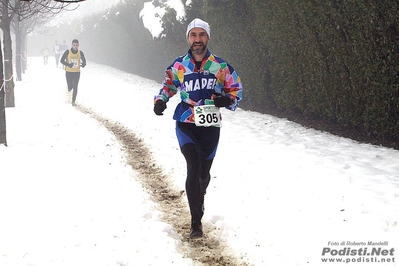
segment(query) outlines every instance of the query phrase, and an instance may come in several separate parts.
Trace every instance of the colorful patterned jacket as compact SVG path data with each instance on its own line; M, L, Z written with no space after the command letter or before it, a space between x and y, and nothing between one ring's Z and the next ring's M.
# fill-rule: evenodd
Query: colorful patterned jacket
M154 103L159 100L166 102L177 93L180 87L181 102L177 106L173 118L175 120L188 123L194 123L193 106L204 105L206 99L211 100L217 95L221 94L232 99L232 104L226 108L233 111L237 108L239 102L242 98L242 85L241 80L233 68L225 61L221 58L214 55L208 50L201 64L201 68L197 69L196 64L189 51L186 55L179 57L166 69L164 82L159 94L154 97Z

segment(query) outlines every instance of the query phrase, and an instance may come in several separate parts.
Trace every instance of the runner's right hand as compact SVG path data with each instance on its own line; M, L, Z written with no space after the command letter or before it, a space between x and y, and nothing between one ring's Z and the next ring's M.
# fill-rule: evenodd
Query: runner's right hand
M156 115L163 115L163 111L167 108L166 104L167 103L161 100L159 100L155 103L154 107L154 111Z

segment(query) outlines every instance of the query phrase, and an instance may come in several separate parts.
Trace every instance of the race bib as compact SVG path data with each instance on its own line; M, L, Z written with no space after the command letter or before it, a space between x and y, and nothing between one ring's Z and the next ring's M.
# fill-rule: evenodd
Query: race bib
M194 106L194 114L195 124L198 126L203 126L207 127L212 126L220 127L221 125L221 117L219 108L213 105L203 105L201 106Z
M79 64L78 66L79 61L78 63L79 60L77 59L70 59L70 63L73 63L73 67L71 68L78 68Z

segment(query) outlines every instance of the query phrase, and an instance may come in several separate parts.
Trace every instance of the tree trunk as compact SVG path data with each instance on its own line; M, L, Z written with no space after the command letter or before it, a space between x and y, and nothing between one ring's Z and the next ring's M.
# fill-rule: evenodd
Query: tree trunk
M18 16L15 23L15 30L14 30L16 46L16 52L15 50L16 55L15 60L16 60L15 65L16 63L16 72L17 76L16 80L18 81L22 81L22 59L21 32L19 25L19 16Z
M3 145L7 146L6 135L6 126L5 107L5 96L4 83L3 83L0 88L0 144L5 144ZM0 50L0 80L2 80L4 79L3 70L3 57L1 49ZM1 39L0 41L1 43Z
M21 55L22 69L22 73L25 74L25 72L27 69L27 36L26 31L25 29L21 35Z
M8 14L8 0L6 4L3 3L2 9L1 28L3 32L4 58L4 76L5 92L6 96L5 97L6 101L5 107L15 107L14 90L13 70L12 51L11 28L11 20Z

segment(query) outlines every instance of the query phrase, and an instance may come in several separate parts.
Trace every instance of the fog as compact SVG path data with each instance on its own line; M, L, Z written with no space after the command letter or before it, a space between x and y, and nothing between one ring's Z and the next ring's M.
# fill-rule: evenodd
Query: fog
M28 40L27 56L41 56L41 52L46 46L53 56L52 48L56 39L60 45L65 39L66 47L70 48L73 39L78 39L80 43L79 49L84 52L87 60L113 67L148 78L157 79L159 75L174 57L170 55L185 52L187 48L184 36L185 26L176 22L176 28L170 33L176 44L167 47L160 41L162 38L161 34L164 30L161 26L161 20L165 12L166 6L175 10L176 20L182 22L186 15L185 9L192 1L186 1L185 5L179 0L162 1L162 5L149 0L142 4L138 4L134 1L126 1L113 0L106 5L98 6L93 6L94 0L85 0L75 11L65 13L60 20L45 32L41 31L40 34L32 34ZM148 56L154 53L159 55L155 58ZM182 33L174 37L174 31ZM142 62L139 64L132 63L132 58L137 62ZM91 5L86 5L89 1L93 1Z
M140 13L140 17L143 21L144 27L148 29L154 38L159 38L163 30L162 25L162 17L166 12L165 8L158 6L154 6L152 2L146 2L143 9ZM169 7L173 8L176 12L176 17L179 21L185 17L185 8L181 0L168 0L167 3ZM188 5L192 2L190 0L185 3Z
M83 20L93 15L99 15L100 19L98 20L106 19L110 16L116 16L120 12L112 13L107 10L119 3L123 3L123 0L111 0L107 1L97 0L88 0L78 3L72 3L67 7L72 11L66 11L51 21L45 26L36 30L34 34L30 34L28 48L28 56L39 56L41 55L40 51L46 46L51 49L56 39L60 43L66 39L68 46L71 42L70 41L76 37L74 33L68 33L75 30L74 27L76 20ZM160 38L163 30L162 25L162 17L166 14L165 4L176 11L176 20L181 21L186 17L185 7L191 4L191 0L187 0L184 5L181 0L163 0L161 6L153 1L149 0L144 4L138 16L138 17L143 24L145 29L149 31L153 38ZM66 25L71 25L70 28L64 26Z
M87 0L79 3L71 3L68 8L72 11L66 11L55 18L47 25L35 30L36 31L28 36L28 43L27 50L28 56L40 56L43 48L48 47L52 53L52 48L56 40L61 43L65 40L69 48L71 42L75 37L73 33L66 32L65 29L61 29L63 25L70 24L75 20L80 20L91 15L100 14L121 1L122 0L109 0L105 1L101 0Z
M81 18L85 16L93 14L98 13L120 2L122 0L106 0L108 1L100 0L87 0L82 2L74 4L71 4L71 7L77 6L79 7L75 10L70 12L68 12L63 15L63 19L70 19Z

